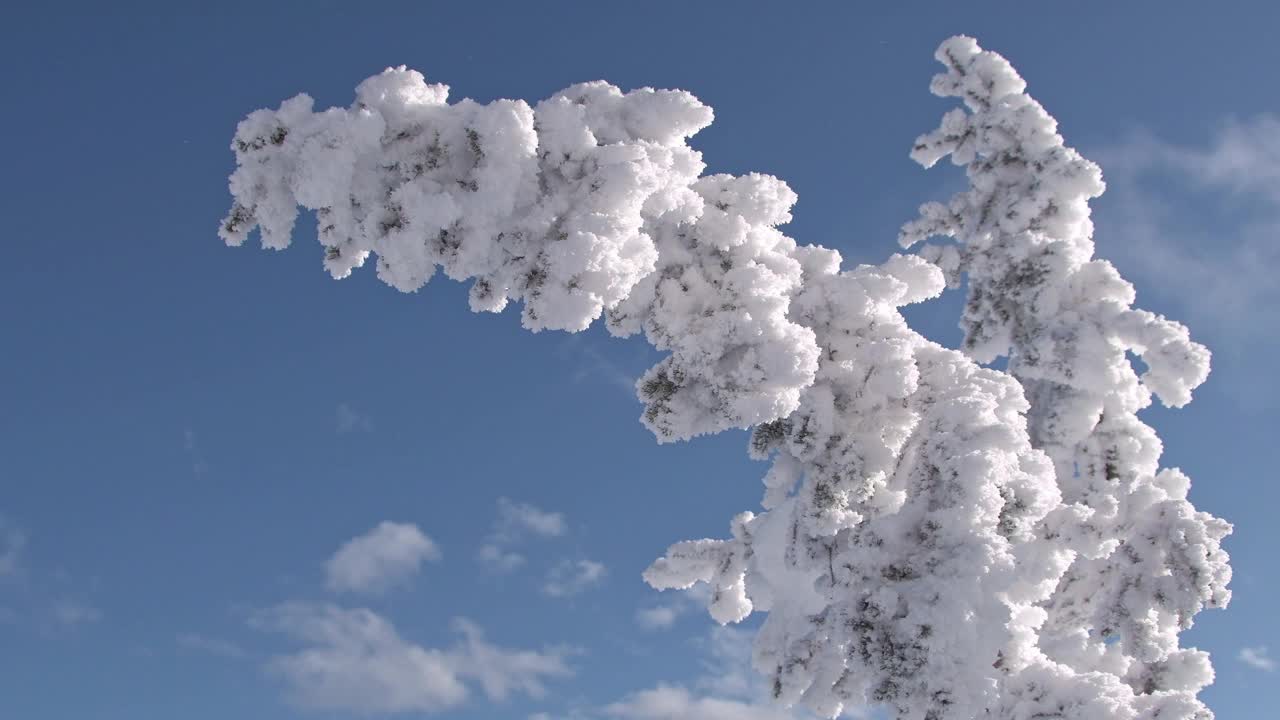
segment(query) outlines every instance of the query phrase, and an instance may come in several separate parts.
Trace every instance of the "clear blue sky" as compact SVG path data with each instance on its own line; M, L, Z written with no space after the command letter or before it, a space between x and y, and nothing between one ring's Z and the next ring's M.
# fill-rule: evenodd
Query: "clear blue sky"
M725 658L741 638L711 634L706 616L644 587L639 572L673 540L725 534L731 514L757 506L763 466L747 461L741 432L660 448L637 420L639 406L624 385L655 360L641 343L610 340L598 327L578 336L521 332L517 314L472 316L462 287L439 278L416 295L400 295L364 271L339 284L323 273L308 223L298 229L298 247L282 254L224 247L214 233L226 209L233 129L243 114L305 90L322 106L350 104L357 82L389 65L405 64L453 87L451 97L539 99L570 83L602 78L622 87L683 87L716 109L717 122L694 139L713 172L771 172L800 194L789 235L842 250L848 261L879 261L895 250L895 231L921 201L944 196L957 180L953 170L922 171L906 157L912 141L950 107L927 92L937 42L963 32L1011 59L1072 144L1102 163L1112 189L1095 204L1098 249L1138 285L1140 305L1185 321L1215 352L1214 373L1188 409L1148 413L1166 441L1165 463L1190 472L1196 504L1235 523L1232 608L1204 613L1186 641L1213 652L1219 680L1204 696L1222 719L1262 720L1280 703L1273 658L1280 657L1273 448L1280 391L1275 379L1280 214L1280 136L1275 3L970 3L826 4L799 11L779 3L475 3L305 3L24 4L0 17L3 257L0 271L0 719L261 720L309 716L288 701L288 680L263 668L306 644L269 628L263 611L289 603L373 609L415 646L449 649L458 641L449 618L469 617L495 646L565 655L573 676L545 678L546 696L491 700L470 677L470 698L439 714L448 718L594 717L599 708L663 683L684 685L692 697L749 697L731 686L742 672ZM351 597L325 589L325 562L341 545L385 520L415 524L439 546L441 556L393 593ZM497 532L501 496L563 516L564 533ZM959 304L954 294L911 311L917 328L954 345ZM603 564L604 575L552 597L547 578L571 579L585 560ZM477 558L494 537L526 563L503 573ZM637 612L670 606L672 627L646 628Z

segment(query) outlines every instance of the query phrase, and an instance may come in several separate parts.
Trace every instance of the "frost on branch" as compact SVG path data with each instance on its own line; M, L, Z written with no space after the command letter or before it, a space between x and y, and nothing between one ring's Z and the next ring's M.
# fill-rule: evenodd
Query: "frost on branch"
M1088 201L1104 191L1099 168L1065 145L1052 118L1025 91L1025 83L1001 56L981 50L971 38L955 38L943 44L936 56L948 69L933 80L934 94L962 99L966 108L949 112L938 129L918 140L911 156L928 168L945 156L966 169L970 187L945 204L929 203L901 234L904 247L934 235L954 237L956 245L925 246L921 254L938 262L956 280L967 277L968 304L963 319L966 351L982 363L1007 355L1010 371L1027 390L1032 441L1052 458L1066 505L1049 516L1038 532L1077 554L1049 601L1040 646L1054 659L1080 672L1099 671L1118 675L1138 694L1137 707L1178 706L1158 717L1200 717L1195 691L1213 680L1205 654L1178 646L1178 635L1202 608L1226 606L1230 569L1220 544L1231 528L1226 522L1197 510L1187 501L1188 478L1176 469L1159 470L1160 440L1136 415L1157 396L1168 406L1183 406L1209 373L1209 351L1191 340L1185 326L1133 306L1135 291L1106 260L1095 259ZM1128 354L1141 359L1146 369L1139 374Z
M755 457L773 456L762 515L743 514L734 520L732 540L679 543L647 571L646 580L658 587L684 587L701 580L713 585L711 614L722 622L741 620L753 609L769 612L756 644L756 667L772 677L775 697L786 703L801 702L823 715L834 716L847 704L888 703L903 718L971 718L999 706L1005 680L1035 660L1035 602L1065 563L1033 537L1031 530L1059 501L1048 460L1030 446L1021 412L1027 407L1017 383L1002 373L978 367L958 352L941 348L908 329L896 307L937 293L942 275L914 258L896 257L884 266L835 274L832 267L815 267L791 312L814 329L823 352L817 380L792 416L755 428L750 445Z
M838 252L797 243L779 231L797 197L782 181L766 175L709 176L687 139L711 121L711 111L686 92L643 89L626 93L602 82L573 86L532 107L521 101L447 103L447 88L401 67L362 82L353 107L315 112L306 95L252 114L237 128L232 208L220 235L239 245L256 226L266 247L288 246L299 205L315 211L326 268L339 279L374 257L380 279L403 291L416 291L437 272L471 283L471 309L497 312L519 300L527 329L581 330L601 316L615 336L639 334L669 355L637 382L644 422L662 442L750 426L752 457L770 460L762 512L737 515L729 539L677 543L644 574L659 589L711 584L710 612L723 623L766 611L753 659L779 698L834 718L846 706L883 702L903 720L1170 719L1208 716L1194 695L1211 674L1204 654L1177 649L1177 632L1202 605L1225 603L1226 563L1217 544L1228 527L1186 503L1187 479L1176 471L1156 472L1159 441L1134 415L1152 391L1181 404L1207 371L1207 354L1176 324L1130 308L1132 291L1107 264L1089 260L1087 199L1102 190L1096 169L1065 148L1005 61L956 38L939 51L949 69L934 89L966 99L914 153L927 164L947 155L969 167L975 188L948 206L932 205L903 234L908 241L943 233L961 241L914 255L842 271ZM1011 351L1018 380L927 340L907 327L898 308L936 296L962 270L970 277L969 353L981 361ZM1139 380L1124 359L1126 350L1141 354L1150 370Z
M800 390L812 382L818 352L811 333L787 318L787 300L800 280L794 242L774 228L787 220L796 195L779 180L763 175L701 177L702 159L684 140L711 122L712 111L686 92L643 89L625 94L602 81L573 86L531 108L524 101L446 103L447 86L427 84L422 74L399 67L362 82L353 107L316 112L306 94L287 101L277 110L257 110L240 124L233 145L238 165L230 183L235 202L219 233L230 244L239 246L256 226L266 248L287 247L299 206L315 210L326 269L340 279L375 255L378 277L401 291L416 291L440 268L454 280L471 280L471 309L499 312L512 300L522 301L524 327L580 331L607 311L609 330L621 336L643 331L653 345L672 354L639 383L646 423L663 441L770 421L795 410Z

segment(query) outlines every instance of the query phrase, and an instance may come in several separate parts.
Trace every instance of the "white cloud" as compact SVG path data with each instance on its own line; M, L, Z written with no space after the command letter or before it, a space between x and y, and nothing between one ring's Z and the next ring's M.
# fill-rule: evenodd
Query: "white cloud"
M414 525L389 522L383 522L371 531L346 543L328 561L326 567L326 584L330 590L339 592L380 593L407 581L418 572L424 562L440 560L441 554L437 545Z
M594 376L603 380L608 384L624 393L628 399L634 399L636 391L635 386L637 378L608 357L592 346L592 340L577 334L566 336L561 347L561 355L573 357L580 362L574 377L575 382Z
M259 628L283 633L305 645L296 653L274 657L268 664L268 671L284 681L290 701L307 709L373 714L407 712L438 712L464 704L470 695L466 680L475 680L489 700L501 701L518 692L537 698L545 694L544 680L573 675L565 660L570 651L558 648L543 651L511 650L487 643L477 626L465 620L456 621L455 628L464 637L454 647L444 650L421 647L402 638L391 623L368 609L345 609L330 605L285 604L258 614L252 621Z
M27 542L26 534L22 530L11 524L0 516L0 578L16 574L19 568L21 557Z
M485 544L479 550L478 557L482 563L491 569L500 572L508 572L525 564L527 558L509 547L529 535L542 538L562 537L567 531L567 525L561 513L545 511L527 503L519 503L501 496L496 503L498 513L493 530Z
M209 467L198 444L196 434L192 429L189 428L184 430L183 437L183 447L189 458L193 474L197 476L205 475L209 471Z
M231 642L194 633L181 633L176 636L175 641L178 646L183 649L228 658L241 658L246 656L246 652L239 646Z
M96 622L102 619L102 612L96 608L80 602L69 600L55 602L52 608L53 617L60 624L67 627L72 627Z
M812 720L815 716L799 708L783 708L772 702L762 677L750 667L751 632L738 628L718 627L713 629L704 641L703 673L690 686L666 683L631 693L602 709L604 716L628 720ZM868 717L862 710L846 710L844 717Z
M285 681L289 698L294 704L311 709L379 713L416 711L434 712L460 704L467 699L467 690L443 652L422 648L404 641L387 621L369 610L345 610L337 607L291 604L278 607L256 618L260 627L279 631L305 643L306 647L297 653L275 657L268 663L268 671Z
M75 592L67 589L71 582L70 576L63 571L30 573L23 563L28 540L27 532L0 515L0 586L6 585L9 580L23 588L23 592L11 598L17 606L0 605L0 624L38 624L45 627L56 626L72 628L97 622L103 618L103 611L89 604L66 596ZM50 587L49 578L59 581L59 587Z
M541 537L555 537L564 535L568 530L562 513L544 511L530 504L516 502L501 496L498 500L498 522L496 533L501 537L518 537L526 532Z
M695 695L685 688L677 686L660 685L654 688L633 693L623 700L607 706L604 711L608 716L636 720L791 720L798 716L785 709L725 698Z
M452 654L459 673L476 679L489 700L505 701L512 693L520 693L535 699L545 697L544 678L568 676L572 674L564 661L571 651L564 647L550 651L510 650L487 643L480 628L466 619L456 619L453 624L455 630L462 634L463 640Z
M505 549L496 543L487 543L480 548L478 555L482 563L500 572L509 572L521 566L526 562L526 558L519 553Z
M1187 148L1164 145L1169 164L1180 165L1189 176L1200 180L1202 184L1212 187L1224 187L1241 194L1263 194L1273 203L1280 203L1280 118L1269 115L1261 115L1243 122L1233 120L1220 128L1209 149Z
M639 609L636 614L636 620L644 629L667 629L673 626L681 611L675 604L670 605L661 605Z
M692 610L698 610L706 607L710 598L710 590L706 584L700 583L684 590L668 590L661 593L668 600L662 603L640 608L636 613L636 621L644 630L663 630L671 628L679 618Z
M1241 650L1238 656L1239 660L1254 668L1267 672L1273 672L1276 668L1276 662L1269 655L1268 648L1264 646L1246 647Z
M576 595L602 582L606 573L606 567L601 563L585 559L563 561L551 569L547 576L542 589L547 596L561 598Z
M372 420L367 416L355 410L346 403L340 403L336 409L336 433L345 434L357 432L372 432L373 428Z

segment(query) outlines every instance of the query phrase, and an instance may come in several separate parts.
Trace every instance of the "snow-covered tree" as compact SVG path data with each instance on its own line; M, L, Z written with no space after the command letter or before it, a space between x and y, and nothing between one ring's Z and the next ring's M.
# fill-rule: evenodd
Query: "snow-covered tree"
M967 278L968 301L963 320L966 352L982 363L1007 355L1009 371L1023 385L1031 406L1028 416L1032 442L1052 458L1065 503L1038 529L1041 535L1073 550L1077 556L1047 603L1048 618L1041 632L1041 646L1051 657L1078 670L1101 670L1119 675L1140 694L1197 689L1211 680L1203 652L1178 648L1178 635L1202 608L1226 606L1230 569L1219 542L1231 531L1226 522L1196 510L1186 498L1190 480L1177 469L1159 470L1160 440L1135 414L1158 396L1167 406L1184 406L1209 372L1209 351L1191 340L1183 325L1132 307L1136 293L1109 262L1095 259L1088 200L1104 191L1099 168L1062 143L1054 120L1025 91L1025 83L1002 57L981 50L971 38L955 38L942 46L937 57L948 69L933 80L935 94L963 99L966 109L950 112L937 130L919 139L912 154L926 168L946 156L966 168L970 186L945 205L931 202L901 233L904 247L933 234L954 237L957 245L926 246L923 252L951 273L953 283ZM1140 376L1126 354L1133 354L1147 366Z
M287 247L299 206L316 211L326 269L339 279L375 256L379 278L404 292L419 289L440 268L455 280L471 280L471 308L494 312L521 300L525 328L580 331L602 316L615 336L641 335L668 355L637 382L644 422L662 442L751 427L750 453L770 461L762 513L736 516L729 539L677 543L644 574L656 588L711 584L710 612L722 623L768 613L755 644L755 666L771 678L776 698L834 717L847 705L884 702L903 720L1209 718L1195 693L1213 677L1204 653L1178 648L1177 635L1202 607L1226 604L1229 569L1218 543L1230 526L1191 507L1183 474L1157 468L1159 441L1135 415L1155 393L1170 404L1183 404L1208 371L1208 354L1178 324L1132 308L1133 291L1106 262L1092 260L1087 200L1102 191L1098 169L1067 148L1005 60L956 37L938 51L948 71L935 80L934 92L966 101L913 151L927 165L946 155L968 168L972 188L946 205L931 204L902 233L907 246L929 235L952 235L958 243L845 271L835 250L799 245L780 231L796 198L783 181L764 175L709 175L687 139L712 121L711 110L683 91L621 90L601 82L573 86L532 107L522 101L446 103L448 88L401 67L362 82L353 107L316 112L305 94L248 116L235 133L234 204L220 234L237 246L257 227L267 248ZM898 308L936 296L962 273L969 281L966 353L943 348L907 328ZM1010 357L1009 373L980 366L1002 353ZM1139 378L1125 352L1139 353L1149 369Z

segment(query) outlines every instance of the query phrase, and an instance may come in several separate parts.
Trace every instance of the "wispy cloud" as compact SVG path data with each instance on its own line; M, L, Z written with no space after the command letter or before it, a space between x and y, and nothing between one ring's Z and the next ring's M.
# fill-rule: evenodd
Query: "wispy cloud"
M23 528L0 515L0 590L19 589L0 597L6 604L0 606L0 623L36 628L43 632L54 630L67 630L99 622L103 616L102 610L89 603L75 598L82 594L70 574L60 570L52 572L36 567L29 567L25 555L30 537Z
M371 433L374 428L373 423L370 417L354 409L348 404L344 402L339 404L336 409L336 433L341 434L346 434L358 432Z
M567 525L561 513L546 511L530 504L517 502L505 497L500 497L497 502L497 516L493 530L478 552L479 560L490 569L500 572L510 572L527 562L525 556L510 547L526 537L554 538L567 534Z
M601 563L585 559L565 560L553 567L548 574L542 588L543 593L549 597L562 598L574 596L601 583L607 572L606 567Z
M326 562L326 587L335 592L378 594L405 583L418 573L424 563L441 560L441 552L435 542L414 525L390 522L383 522L365 534L348 541Z
M238 645L229 641L210 637L196 633L179 633L174 640L178 647L185 650L207 654L230 659L237 659L245 657L247 653Z
M1239 660L1256 669L1266 672L1274 672L1276 669L1276 662L1269 655L1268 647L1263 646L1245 647L1240 651L1238 656Z
M483 564L493 570L502 573L510 572L526 563L526 559L524 555L494 543L487 543L478 550L478 557Z
M72 600L63 600L55 603L51 608L52 616L57 623L65 627L73 627L97 622L102 619L103 613L97 608L81 602Z
M641 628L648 630L663 630L672 628L678 619L690 612L705 607L710 594L707 584L699 583L686 590L668 590L661 593L664 601L654 604L650 604L637 610L635 619Z
M556 512L548 512L526 503L519 503L501 496L498 501L498 516L496 535L502 539L513 539L527 533L542 537L556 537L564 535L568 530L563 514Z
M605 707L606 716L631 720L791 720L799 716L785 709L729 698L698 694L684 687L675 685L660 685L654 688L638 691L621 700Z
M576 335L572 335L565 339L564 352L577 357L580 363L573 379L579 381L592 377L601 379L630 398L635 398L635 385L637 378L624 369L617 363L592 346L590 339L580 337Z
M680 609L675 604L665 604L639 609L636 614L636 620L641 627L647 629L666 629L671 628L681 613Z
M458 618L453 621L453 629L462 635L462 640L450 654L460 675L476 678L488 700L503 701L515 693L538 699L547 696L544 682L547 678L566 677L574 674L565 661L569 655L578 654L577 650L563 646L539 651L507 649L488 643L478 625L464 618Z
M197 441L196 433L192 429L186 428L183 434L183 447L188 457L191 464L192 473L197 476L201 476L207 474L209 470L209 466L205 459Z
M257 614L251 621L256 628L282 633L303 645L297 652L273 657L266 669L284 682L290 701L307 709L361 713L437 712L463 705L470 697L469 682L474 682L490 701L502 701L516 694L542 698L547 680L572 676L573 672L566 660L572 651L566 648L549 648L538 651L505 648L487 642L478 626L466 620L456 620L453 628L462 638L446 650L424 647L404 639L390 622L368 609L345 609L334 606L290 603Z
M1280 306L1280 286L1272 270L1280 261L1280 118L1265 114L1248 120L1227 122L1202 144L1177 144L1140 132L1122 142L1090 153L1103 167L1109 190L1097 203L1096 240L1101 255L1111 258L1138 282L1140 294L1154 293L1187 319L1194 336L1208 341L1218 358L1228 354L1241 358L1278 343L1280 322L1273 309Z
M21 557L26 546L27 537L24 531L0 516L0 579L17 574L20 567Z

